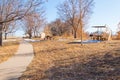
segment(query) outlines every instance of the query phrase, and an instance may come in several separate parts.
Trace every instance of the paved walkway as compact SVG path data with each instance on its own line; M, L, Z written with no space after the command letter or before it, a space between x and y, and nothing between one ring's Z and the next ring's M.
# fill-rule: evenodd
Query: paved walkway
M33 58L34 54L33 56L33 49L32 45L24 41L23 43L22 41L19 47L18 52L15 54L16 55L11 58L7 60L9 61L4 62L0 64L0 80L18 80L18 79L26 69L26 68L29 64Z

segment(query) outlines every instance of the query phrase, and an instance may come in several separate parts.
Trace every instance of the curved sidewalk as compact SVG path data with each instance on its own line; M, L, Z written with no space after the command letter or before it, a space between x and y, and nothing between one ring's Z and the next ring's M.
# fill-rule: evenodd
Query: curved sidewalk
M9 60L0 64L0 80L18 80L18 79L26 69L26 68L29 64L33 58L34 56L33 52L33 48L32 45L24 41L23 43L22 41L19 47L18 51L12 58L8 59Z

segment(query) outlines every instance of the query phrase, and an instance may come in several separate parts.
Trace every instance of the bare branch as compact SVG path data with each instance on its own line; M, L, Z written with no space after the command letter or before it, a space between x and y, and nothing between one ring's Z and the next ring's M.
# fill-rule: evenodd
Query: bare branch
M91 12L92 11L91 8L93 5L93 0L65 0L62 4L58 5L57 10L58 8L58 13L60 16L60 18L66 22L68 22L68 24L72 26L74 31L74 38L76 38L76 33L79 27L81 27L82 30L83 28L84 27L86 22L88 22L86 20L88 19L89 15Z

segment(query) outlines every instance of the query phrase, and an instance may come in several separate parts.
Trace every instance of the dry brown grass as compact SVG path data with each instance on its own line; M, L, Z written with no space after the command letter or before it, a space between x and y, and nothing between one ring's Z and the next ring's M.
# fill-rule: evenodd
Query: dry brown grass
M19 41L14 41L16 42L7 42L3 43L3 45L4 46L0 47L0 63L5 62L3 61L9 60L7 59L14 55L15 52L17 51L19 43L17 42Z
M68 44L68 42L49 41L42 41L44 42L34 43L33 44L35 52L35 56L32 62L24 73L20 80L28 80L26 79L33 80L89 80L116 80L120 79L120 45L120 41L105 42L92 44L85 44L82 46L79 44Z

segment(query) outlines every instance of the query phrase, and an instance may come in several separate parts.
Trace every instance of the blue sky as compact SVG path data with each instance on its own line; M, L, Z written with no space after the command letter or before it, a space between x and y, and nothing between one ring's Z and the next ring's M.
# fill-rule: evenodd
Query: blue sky
M92 14L88 24L87 31L91 32L95 30L96 29L91 28L91 26L102 25L107 25L113 32L114 33L115 33L117 29L117 25L120 21L120 0L94 0L95 4L93 10L93 14ZM60 3L64 1L65 0L48 0L47 4L46 2L45 4L46 14L46 18L48 22L54 21L58 16L56 6L57 8L58 3Z
M91 28L91 26L100 25L105 25L109 26L110 30L111 28L114 33L117 29L117 25L120 20L120 0L94 0L95 4L93 10L93 14L92 14L90 19L89 22L87 31L91 32L95 29ZM65 0L48 0L48 2L46 4L46 13L47 21L50 22L56 19L57 16L58 18L56 7L58 4L59 3Z
M95 0L95 6L93 10L93 15L92 13L91 18L89 22L90 26L97 25L106 25L104 24L108 25L108 27L114 32L112 33L116 32L117 28L117 25L120 20L120 0Z
M48 22L54 21L58 16L56 7L57 7L58 4L64 1L65 0L47 0L49 1L45 4L46 10L46 17Z

